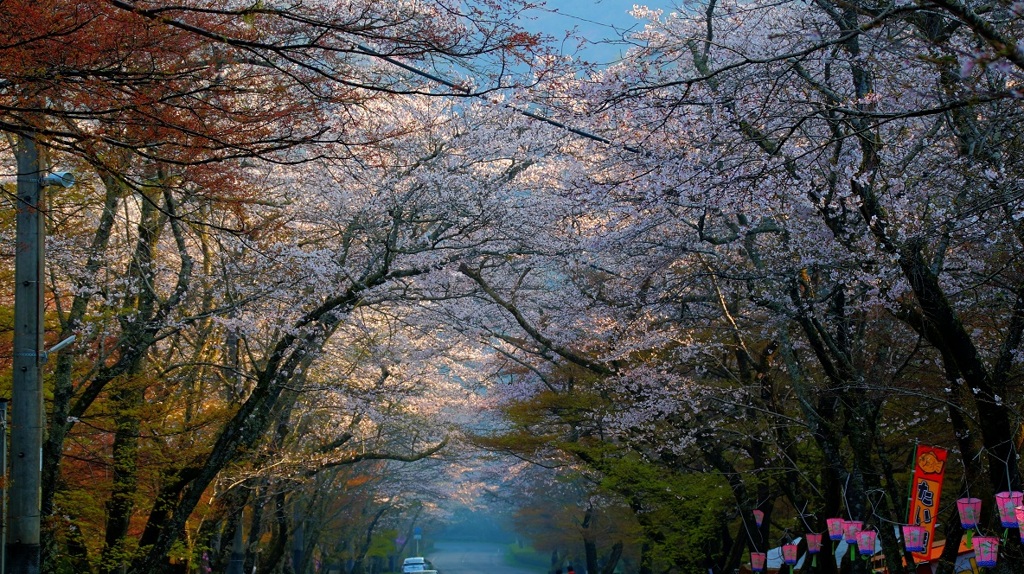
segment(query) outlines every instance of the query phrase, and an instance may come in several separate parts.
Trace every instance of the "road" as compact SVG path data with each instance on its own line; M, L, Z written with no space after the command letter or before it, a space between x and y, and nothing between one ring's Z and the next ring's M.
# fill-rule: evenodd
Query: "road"
M468 543L438 542L429 556L430 560L441 574L542 574L541 571L519 568L507 565L503 561L502 553L503 549L501 545L484 543Z

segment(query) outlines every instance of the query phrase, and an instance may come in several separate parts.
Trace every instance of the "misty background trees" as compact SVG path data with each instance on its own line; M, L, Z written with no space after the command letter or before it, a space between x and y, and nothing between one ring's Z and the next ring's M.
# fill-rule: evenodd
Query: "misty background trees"
M695 2L672 14L635 10L644 27L626 58L601 70L590 69L515 26L520 2L336 2L291 4L55 2L0 5L9 27L0 80L7 196L5 277L13 281L15 143L31 136L46 150L45 164L75 170L79 184L51 196L47 206L47 342L78 338L47 365L43 482L44 572L304 572L342 561L355 572L375 571L374 555L408 552L413 528L450 522L456 506L508 517L525 543L592 572L733 572L755 552L824 528L827 517L857 518L878 531L890 572L907 572L893 526L907 521L907 489L916 441L950 449L938 536L947 540L941 572L950 572L962 534L952 501L967 494L987 501L984 529L996 532L993 493L1021 489L1022 202L1020 121L1024 59L1021 3ZM1024 561L1011 539L998 572L1019 572Z

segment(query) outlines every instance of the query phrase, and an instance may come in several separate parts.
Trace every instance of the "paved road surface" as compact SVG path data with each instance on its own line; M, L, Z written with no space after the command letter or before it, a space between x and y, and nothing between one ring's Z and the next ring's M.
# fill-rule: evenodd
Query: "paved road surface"
M506 565L503 560L502 553L503 548L499 545L483 543L467 543L439 542L435 544L434 550L428 557L441 574L544 574L539 571L518 568Z

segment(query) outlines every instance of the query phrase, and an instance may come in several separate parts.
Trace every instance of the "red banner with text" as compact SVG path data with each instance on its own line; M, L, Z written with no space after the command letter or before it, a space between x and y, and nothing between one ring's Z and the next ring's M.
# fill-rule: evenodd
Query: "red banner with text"
M912 554L916 561L924 561L928 554L927 550L931 548L937 519L937 514L947 456L947 451L941 448L922 445L918 445L916 452L910 503L909 523L919 525L925 528L925 552Z

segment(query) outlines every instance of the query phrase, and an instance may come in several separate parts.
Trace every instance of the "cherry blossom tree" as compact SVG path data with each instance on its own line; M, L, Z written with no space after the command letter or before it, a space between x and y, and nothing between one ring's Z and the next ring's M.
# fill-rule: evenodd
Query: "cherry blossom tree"
M148 478L159 484L147 527L138 539L152 554L140 571L156 571L156 564L182 534L187 519L218 472L261 438L270 421L296 399L280 388L308 363L361 293L389 280L390 261L363 260L363 270L318 306L264 305L262 311L291 313L268 328L320 326L319 333L269 336L264 349L245 349L244 333L223 327L222 319L245 321L244 305L308 286L284 278L271 284L241 288L233 273L270 271L308 262L309 246L288 247L278 190L264 195L267 185L299 184L294 174L284 178L267 168L329 157L380 165L371 154L356 159L352 149L377 145L413 127L375 119L363 106L388 114L384 100L399 93L436 92L405 75L394 58L442 66L453 61L476 70L498 70L489 80L502 87L506 61L526 56L536 41L510 24L519 7L515 2L471 5L431 2L388 6L357 2L294 4L288 7L117 2L6 4L0 13L15 33L3 44L5 66L0 74L1 125L6 132L43 141L58 161L75 161L96 175L85 179L85 192L65 203L56 202L51 245L62 248L51 261L55 307L63 335L80 335L79 354L59 357L44 459L44 515L66 517L55 500L67 492L60 466L74 427L86 419L112 433L113 477L106 512L102 568L117 569L135 552L128 539L141 482ZM266 245L280 266L241 266L231 258ZM140 475L141 463L164 459L183 446L189 457ZM259 367L241 356L267 353L267 362ZM153 398L163 399L166 409L148 409ZM86 440L83 449L108 448ZM226 333L227 349L215 342ZM80 559L89 549L78 543Z
M1020 285L1020 12L1018 4L741 3L717 0L671 15L636 8L649 23L628 59L600 73L580 74L567 59L542 58L528 89L476 99L443 100L407 64L481 72L474 83L443 85L462 96L511 84L507 65L538 47L509 24L515 3L302 3L292 6L118 2L4 6L0 14L15 23L0 78L0 127L46 143L53 160L76 162L88 176L49 208L51 315L63 336L78 334L77 352L56 359L44 469L44 513L52 518L51 569L59 544L70 565L137 572L187 571L201 549L219 547L218 565L229 564L243 539L260 548L260 571L274 571L295 543L307 558L329 532L348 531L350 556L364 558L380 533L400 530L442 495L421 486L411 462L434 464L466 434L486 447L559 469L586 484L584 517L628 509L636 526L639 569L731 571L782 532L821 531L827 516L863 518L879 530L891 572L904 571L890 524L900 522L910 437L949 446L962 462L946 479L973 496L1019 487ZM342 526L320 490L339 493L368 519ZM960 531L950 518L946 559L956 554ZM484 481L468 472L460 494L482 491ZM730 495L728 504L700 504L707 492ZM589 563L598 543L580 526ZM487 407L508 415L505 420L473 418ZM363 479L367 487L349 499L345 489ZM558 121L537 123L540 109Z
M156 170L141 188L117 177L86 181L79 208L63 207L52 237L60 247L51 264L55 308L66 332L81 334L80 353L60 359L48 450L49 509L63 518L58 528L95 539L83 507L71 508L76 495L96 486L62 478L60 463L71 442L93 464L100 464L108 447L115 463L102 518L104 548L79 543L74 558L84 564L101 552L101 569L155 571L183 537L191 541L206 523L238 526L237 515L248 505L275 507L274 553L281 557L290 528L289 491L334 469L382 460L413 461L436 454L456 427L435 422L467 411L475 396L470 366L476 352L433 334L430 326L410 320L409 302L429 307L433 299L450 297L450 272L461 258L476 249L504 249L498 225L511 211L519 188L507 187L530 160L514 140L504 146L482 145L494 134L527 120L507 109L486 104L463 110L428 97L369 102L347 114L373 144L305 158L301 149L280 155L281 162L235 164L231 185L260 188L259 200L226 201L203 194L205 182ZM93 237L81 233L95 217L100 223ZM191 557L180 556L177 568L186 568ZM53 538L70 545L71 535ZM329 433L309 432L322 425ZM237 495L224 485L238 484Z
M990 493L1020 484L1014 444L1017 336L1015 219L1018 142L1010 124L1019 113L1017 53L1002 55L1016 33L1011 6L969 16L955 6L934 11L916 6L752 4L715 3L671 17L639 10L652 21L631 61L590 80L567 78L563 89L536 93L553 110L623 147L592 146L568 159L550 187L571 206L546 238L557 237L563 249L463 266L463 272L505 315L490 327L497 347L522 370L513 398L580 392L580 380L605 381L618 412L598 423L536 404L572 438L583 419L606 436L672 466L715 471L730 479L738 513L736 544L720 567L736 566L747 543L768 539L752 535L751 508L788 513L788 531L822 530L824 516L844 514L876 521L892 571L898 571L900 550L887 524L904 521L898 502L906 490L894 471L909 455L908 434L951 446L963 460L963 474L951 468L949 478L964 491ZM946 559L957 552L959 532L950 516ZM809 471L824 468L819 481Z

